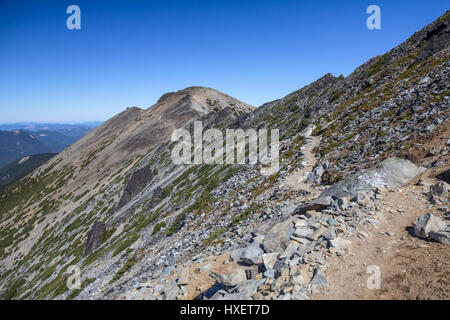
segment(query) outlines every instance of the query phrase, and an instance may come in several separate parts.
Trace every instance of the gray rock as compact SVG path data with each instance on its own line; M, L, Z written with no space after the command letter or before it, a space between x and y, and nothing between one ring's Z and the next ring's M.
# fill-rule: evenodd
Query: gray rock
M322 237L323 237L328 240L332 240L332 239L336 238L337 234L336 236L335 228L333 227L329 227L326 231L322 233Z
M310 235L315 231L307 227L298 227L300 228L296 228L293 234L296 238L297 237L305 238Z
M306 291L307 290L300 290L298 291L294 291L292 294L292 299L295 300L308 300L310 299Z
M243 250L241 255L240 260L246 263L251 265L254 264L260 264L263 262L262 255L264 252L260 247L259 243L254 242Z
M322 268L317 268L310 283L311 285L315 285L320 287L324 287L328 284L326 275Z
M437 199L444 202L448 201L448 187L446 183L444 182L439 182L429 187L431 188L430 189L429 196L431 202L435 203L434 199L435 200Z
M339 197L338 199L337 197L337 201L338 207L342 210L346 210L348 208L349 204L349 198L347 197Z
M89 231L85 247L84 255L82 256L86 256L96 249L101 245L101 237L103 233L104 233L106 229L106 225L103 221L98 221L93 224L93 225L90 231Z
M286 248L280 256L282 258L287 257L285 258L289 258L296 252L300 245L297 241L290 241L287 247Z
M334 239L329 241L330 245L330 247L332 247L339 251L345 250L351 248L352 244L353 243L349 240L341 238L336 238Z
M447 226L445 222L439 218L429 213L426 214L419 217L418 217L414 224L414 234L418 237L424 238L428 238L431 231L434 232L445 230Z
M145 167L135 171L127 183L125 187L122 195L117 206L118 209L123 207L129 202L140 192L150 183L153 178L153 173L150 167Z
M389 189L401 187L407 184L426 169L418 167L408 160L392 157L394 158L389 158L369 169L361 171L350 178L334 185L323 192L319 198L325 198L333 196L338 198L345 197L356 197L358 191L371 191L374 187L381 188L387 188Z
M293 214L295 214L299 215L307 213L309 211L320 211L329 208L331 204L331 198L325 197L321 197L301 205L296 208Z
M175 300L177 296L178 296L180 292L180 288L178 286L175 282L171 282L166 286L164 287L163 291L167 300Z
M450 230L448 227L446 230L434 231L430 231L429 233L429 237L436 241L437 241L443 244L450 244Z
M273 268L278 259L278 253L274 252L275 253L266 253L262 255L262 259L264 264L264 267L268 270Z
M305 181L307 183L311 183L315 185L317 185L321 183L321 179L327 167L327 164L325 163L322 165L318 166L311 171L308 175Z
M235 268L229 265L224 265L219 267L215 268L210 272L210 276L218 282L226 286L235 286L244 282L248 280L246 274L245 269Z
M264 277L271 279L275 279L276 275L276 270L272 269L269 269L267 270L263 273Z
M286 248L290 240L290 236L293 234L292 217L281 222L276 224L266 232L264 242L264 248L265 252L283 252Z
M240 258L245 248L240 248L233 250L230 254L230 259L233 261L239 261Z

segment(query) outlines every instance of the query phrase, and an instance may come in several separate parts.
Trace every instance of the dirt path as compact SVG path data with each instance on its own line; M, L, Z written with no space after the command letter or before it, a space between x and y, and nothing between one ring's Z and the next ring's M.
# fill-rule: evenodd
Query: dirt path
M450 246L417 238L410 234L412 225L416 218L425 213L430 212L437 216L442 216L444 212L435 207L430 206L424 194L430 188L411 185L394 192L388 192L382 200L382 205L379 211L382 221L376 226L360 230L367 233L367 238L356 235L352 239L352 248L351 252L341 257L335 257L331 262L331 266L327 271L327 275L330 285L322 293L314 295L312 299L450 299L450 279L449 274ZM368 289L367 281L374 272L367 269L370 265L379 267L381 280L379 289Z
M320 143L321 138L316 136L310 136L310 133L307 131L304 136L306 138L306 142L304 146L302 146L301 151L303 154L303 159L302 164L304 167L297 170L285 178L284 183L287 186L297 191L300 190L304 190L313 191L311 184L303 182L304 181L317 163L317 159L313 151Z

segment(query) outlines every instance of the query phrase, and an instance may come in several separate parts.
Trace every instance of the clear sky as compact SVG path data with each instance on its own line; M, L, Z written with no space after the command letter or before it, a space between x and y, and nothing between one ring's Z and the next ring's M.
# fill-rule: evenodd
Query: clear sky
M212 87L255 106L279 98L313 81L327 73L348 75L357 67L375 55L382 54L405 40L416 31L438 18L449 8L449 0L328 1L308 0L285 1L281 0L191 0L187 1L163 0L136 1L70 0L38 1L0 0L0 123L24 121L53 122L71 122L95 120L105 120L130 106L149 108L164 93L195 85ZM366 26L366 7L376 3L381 9L381 30L369 30ZM81 8L81 30L70 30L66 28L67 6L75 4Z

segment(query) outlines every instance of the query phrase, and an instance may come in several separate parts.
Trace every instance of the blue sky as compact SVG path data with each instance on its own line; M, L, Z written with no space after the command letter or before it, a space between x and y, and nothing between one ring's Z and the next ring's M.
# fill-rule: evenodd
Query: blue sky
M105 120L130 106L149 108L164 93L195 85L212 87L255 106L282 97L328 73L348 75L357 67L375 55L382 54L405 40L416 31L436 19L448 9L448 0L344 1L299 1L200 0L100 1L96 0L42 1L0 0L0 123L23 121L54 122L71 122L97 120ZM66 7L76 3L81 9L81 30L68 30L66 26ZM366 29L366 9L371 3L381 7L381 30Z

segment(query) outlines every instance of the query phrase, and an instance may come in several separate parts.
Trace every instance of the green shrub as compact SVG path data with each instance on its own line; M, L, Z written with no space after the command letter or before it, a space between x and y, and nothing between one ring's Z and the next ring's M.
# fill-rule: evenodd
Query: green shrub
M171 225L168 229L166 233L167 236L170 236L177 232L182 226L184 218L185 218L185 213L183 212L184 213L180 213L175 219Z
M130 269L135 265L136 261L136 257L134 255L129 258L128 259L124 265L113 277L110 281L109 283L111 284L119 279Z
M21 279L16 280L6 292L4 295L3 299L6 300L10 300L14 298L17 294L19 289L24 285L26 281L25 280L20 278Z
M159 232L162 228L166 226L166 223L164 222L160 222L162 223L159 223L155 225L153 230L152 235L154 235Z
M117 245L117 246L114 252L113 253L113 257L120 253L124 250L128 248L128 247L139 239L139 234L134 232Z
M226 229L220 228L222 229L216 229L212 232L211 233L208 238L203 240L203 242L204 246L208 246L210 245L218 238L226 232Z

